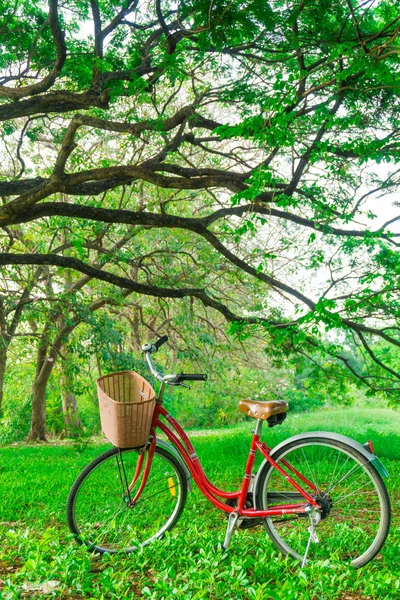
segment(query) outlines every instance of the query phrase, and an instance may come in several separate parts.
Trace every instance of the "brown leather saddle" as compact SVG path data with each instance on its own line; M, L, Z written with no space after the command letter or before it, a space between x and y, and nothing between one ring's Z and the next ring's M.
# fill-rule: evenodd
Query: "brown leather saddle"
M261 401L243 400L239 402L239 410L250 417L262 420L266 420L275 415L281 415L283 417L274 420L276 425L286 417L283 414L287 412L288 408L287 402L283 401Z

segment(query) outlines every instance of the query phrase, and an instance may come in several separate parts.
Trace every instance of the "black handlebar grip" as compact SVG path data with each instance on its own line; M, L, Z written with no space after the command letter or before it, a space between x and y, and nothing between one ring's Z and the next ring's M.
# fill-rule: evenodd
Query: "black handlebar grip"
M164 343L168 341L168 336L164 335L155 342L152 345L158 350Z
M182 381L206 381L207 379L207 374L188 374L182 373L178 375L179 380Z

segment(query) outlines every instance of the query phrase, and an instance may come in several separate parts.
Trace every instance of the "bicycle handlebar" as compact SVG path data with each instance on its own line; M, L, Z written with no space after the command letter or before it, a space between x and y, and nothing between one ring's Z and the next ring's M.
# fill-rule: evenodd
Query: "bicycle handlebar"
M151 354L156 352L164 343L168 341L168 336L163 336L156 341L157 342L144 344L141 349L144 354L150 370L155 378L162 383L166 383L170 385L180 385L184 381L207 381L207 374L187 374L183 373L177 374L163 374L157 370L152 359Z
M168 341L168 336L164 335L155 342L152 345L158 350L164 343Z
M181 373L177 375L177 380L180 381L206 381L207 379L207 374L189 374Z

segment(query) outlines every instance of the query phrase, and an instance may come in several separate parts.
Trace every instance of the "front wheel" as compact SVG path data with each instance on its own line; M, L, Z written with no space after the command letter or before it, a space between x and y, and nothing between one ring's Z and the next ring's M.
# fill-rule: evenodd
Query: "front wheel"
M130 492L126 491L134 476L140 455L138 449L124 449L120 451L116 448L111 449L93 460L80 474L71 489L67 503L67 521L71 532L75 534L79 543L87 545L90 550L100 553L132 552L156 539L162 537L165 532L171 530L179 519L185 504L187 492L187 479L181 466L174 456L163 449L156 447L147 482L137 502L132 502L142 481L142 474Z
M324 560L337 560L358 568L369 562L380 550L387 536L390 523L390 503L386 488L380 476L375 469L361 453L345 443L328 438L315 438L294 439L270 454L302 488L313 496L321 507L321 520L316 527L317 541L310 540L311 517L290 515L268 518L264 520L265 529L275 545L282 552L299 559ZM265 462L258 479L256 494L256 506L265 510L281 504L295 504L305 502L303 498L278 471ZM311 486L307 487L298 474L309 480ZM291 471L285 463L291 466Z

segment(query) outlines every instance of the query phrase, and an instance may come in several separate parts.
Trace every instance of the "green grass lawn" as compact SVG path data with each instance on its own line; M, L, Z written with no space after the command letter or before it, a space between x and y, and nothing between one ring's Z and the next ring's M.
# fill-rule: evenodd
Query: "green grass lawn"
M224 516L205 500L195 488L189 496L183 516L174 530L165 538L128 557L94 556L75 543L67 529L65 517L65 504L69 489L81 469L109 445L91 443L82 452L78 446L53 444L36 446L19 445L0 448L0 598L6 599L43 597L101 599L123 598L186 599L214 598L275 600L324 599L356 600L365 599L400 599L400 413L382 409L346 409L288 416L284 424L271 430L265 429L263 438L271 447L285 438L302 431L329 430L346 434L362 442L372 438L377 452L391 476L387 481L392 503L393 521L389 537L382 551L374 561L357 571L338 565L311 564L302 569L296 561L281 556L261 528L237 531L233 537L230 550L224 558L214 551L215 544L223 540L226 523ZM251 422L233 428L203 432L193 432L193 442L209 477L218 485L230 487L240 478L247 455Z

